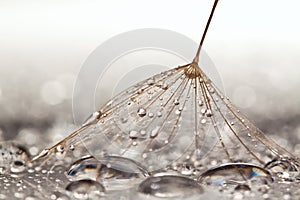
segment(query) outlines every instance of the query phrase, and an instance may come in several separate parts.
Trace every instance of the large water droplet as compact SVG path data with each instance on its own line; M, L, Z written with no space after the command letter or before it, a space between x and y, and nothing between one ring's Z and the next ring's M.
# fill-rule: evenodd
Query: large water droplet
M86 156L82 158L73 163L69 169L67 174L69 175L72 180L78 180L83 178L87 178L96 180L98 171L98 165L102 166L100 165L102 164L91 156Z
M265 169L266 168L272 171L277 172L289 171L293 172L298 171L297 161L296 161L291 158L276 158L274 159L265 165Z
M214 167L201 174L199 180L200 182L204 182L211 185L217 185L224 186L228 184L239 184L255 178L257 179L261 179L263 183L269 182L273 182L273 179L270 173L270 172L265 169L255 165L247 163L228 163L215 167Z
M195 181L191 179L185 177L169 175L165 175L167 176L160 176L150 177L146 179L139 185L138 190L140 193L157 197L166 198L170 198L179 197L183 198L201 194L203 191L202 187Z
M107 190L118 189L126 188L131 187L135 184L135 182L146 176L148 176L148 172L146 171L144 167L132 160L127 158L116 156L108 156L101 158L96 159L91 156L87 156L73 163L68 172L68 174L72 180L76 180L84 178L87 178L95 180L99 180L103 184L104 184Z
M98 182L88 179L84 179L79 181L71 182L71 183L67 185L66 189L68 192L68 194L76 199L84 199L82 200L89 199L97 199L102 196L105 190L104 186Z

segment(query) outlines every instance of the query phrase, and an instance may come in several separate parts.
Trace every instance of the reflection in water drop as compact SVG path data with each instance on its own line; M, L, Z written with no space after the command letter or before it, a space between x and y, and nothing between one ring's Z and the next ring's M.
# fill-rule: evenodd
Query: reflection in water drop
M298 164L297 161L287 158L276 158L274 159L265 165L265 169L266 168L272 171L277 172L289 171L292 172L298 171L298 168L297 163L299 166L299 162Z
M235 189L236 190L249 190L250 192L251 189L249 185L245 184L240 184L236 186Z
M201 194L203 193L203 190L201 186L195 181L191 179L185 177L169 175L165 175L167 176L160 176L150 177L145 180L139 185L138 190L140 193L157 197L167 198L180 197L188 197Z
M143 117L147 114L147 111L143 108L139 108L137 112L138 116Z
M26 164L24 160L17 160L13 162L12 162L10 166L10 171L13 173L18 173L23 172L26 168Z
M261 181L262 179L265 183L272 182L273 182L273 179L270 173L270 172L265 169L255 165L246 163L227 163L229 164L225 164L215 167L214 167L201 174L199 180L200 182L204 182L204 181L208 184L213 185L217 185L224 186L228 184L232 184L243 183L248 180L255 178L262 178Z
M142 166L135 162L127 158L120 157L116 156L108 156L98 160L91 156L86 156L72 164L68 172L70 179L76 180L84 178L88 178L93 180L97 180L104 184L108 190L115 190L119 188L126 188L131 187L138 182L143 178L149 174Z
M68 185L67 185L66 189L71 197L73 197L77 199L97 199L101 197L105 190L105 188L98 182L91 180L87 179L83 179L78 181L72 182Z
M85 121L82 126L85 126L96 123L99 119L101 115L101 112L97 111L93 113L85 120Z

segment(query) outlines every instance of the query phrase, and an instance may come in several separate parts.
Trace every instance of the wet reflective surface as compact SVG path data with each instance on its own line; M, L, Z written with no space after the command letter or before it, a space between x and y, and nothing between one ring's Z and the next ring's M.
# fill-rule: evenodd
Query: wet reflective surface
M30 200L49 199L54 200L89 199L166 199L252 199L256 196L266 199L298 199L300 196L299 188L300 184L300 173L294 169L291 161L283 159L279 160L274 160L263 167L249 163L230 163L217 165L217 160L208 163L206 168L192 157L186 157L184 161L178 161L169 168L159 170L155 172L149 172L140 164L130 159L119 156L105 156L101 159L95 159L94 157L87 155L84 149L68 152L62 160L55 157L39 162L30 163L30 155L25 147L12 142L2 143L2 166L3 170L0 176L0 199L23 199ZM274 171L279 167L281 170ZM84 154L88 156L78 156Z

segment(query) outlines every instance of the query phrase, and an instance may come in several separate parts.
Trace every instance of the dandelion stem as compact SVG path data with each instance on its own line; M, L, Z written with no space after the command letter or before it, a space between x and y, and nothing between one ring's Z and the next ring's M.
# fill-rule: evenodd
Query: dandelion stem
M204 31L199 45L197 52L193 60L194 63L198 63L199 61L200 52L205 39L206 34L207 32L212 18L216 7L218 2L218 0L215 0L215 1L213 6L208 20Z

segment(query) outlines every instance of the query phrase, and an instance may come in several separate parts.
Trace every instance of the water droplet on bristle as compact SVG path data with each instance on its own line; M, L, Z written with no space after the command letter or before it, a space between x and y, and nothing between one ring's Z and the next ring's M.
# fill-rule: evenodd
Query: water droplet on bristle
M144 117L147 113L145 109L141 108L139 108L137 112L137 113L140 117Z

